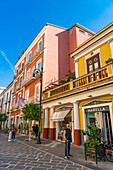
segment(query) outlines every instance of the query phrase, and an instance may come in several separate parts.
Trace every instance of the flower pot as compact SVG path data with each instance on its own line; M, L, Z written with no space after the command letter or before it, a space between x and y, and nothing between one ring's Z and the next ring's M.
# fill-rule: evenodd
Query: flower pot
M20 133L20 129L18 129L18 135Z
M105 161L105 152L104 145L103 144L99 144L99 146L95 145L97 146L89 146L91 145L87 146L86 144L84 144L85 158L86 161L88 156L91 157L95 157L95 162L97 165L97 160L100 159L104 158Z
M28 135L28 130L26 130L26 135Z

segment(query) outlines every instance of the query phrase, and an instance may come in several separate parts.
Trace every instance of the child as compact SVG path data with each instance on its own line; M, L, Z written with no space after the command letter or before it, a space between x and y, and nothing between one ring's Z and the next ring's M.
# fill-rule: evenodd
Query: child
M12 132L13 128L12 130L12 124L9 129L9 134L8 141L10 142L12 138Z

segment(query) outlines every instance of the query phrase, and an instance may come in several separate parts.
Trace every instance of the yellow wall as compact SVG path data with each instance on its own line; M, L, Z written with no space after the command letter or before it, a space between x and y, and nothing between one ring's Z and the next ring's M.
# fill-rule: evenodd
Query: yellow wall
M80 58L78 62L78 65L79 77L86 74L85 60L85 55L84 57Z
M102 45L97 49L100 49L101 62L100 60L102 67L106 66L106 65L105 61L109 59L110 58L112 58L111 52L110 45L111 44L107 43ZM78 62L78 65L79 77L85 75L86 73L86 69L85 56L84 56L80 58ZM90 54L92 54L90 53L94 51L93 50L89 53Z
M79 116L80 124L80 129L83 130L84 128L83 120L83 116L82 105L95 99L99 99L104 100L112 99L112 104L113 102L113 96L109 95L107 96L105 96L92 99L81 101L79 104L79 109L80 107L79 112L79 114L80 118ZM112 109L112 115L113 113L113 107Z
M105 61L109 59L110 58L112 58L111 52L110 45L109 43L105 43L107 44L103 44L100 48L101 54L100 53L101 57L101 61L102 67L106 66L106 65Z

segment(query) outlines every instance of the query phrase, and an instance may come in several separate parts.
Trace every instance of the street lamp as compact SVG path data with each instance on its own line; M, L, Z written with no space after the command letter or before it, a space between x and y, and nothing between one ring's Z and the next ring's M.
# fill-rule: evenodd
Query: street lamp
M43 67L41 67L41 70L37 69L35 69L33 73L33 77L31 78L36 79L35 76L36 74L40 74L40 102L39 115L39 133L38 137L37 144L41 144L40 135L40 127L41 113L41 107L42 93L42 77L43 71Z

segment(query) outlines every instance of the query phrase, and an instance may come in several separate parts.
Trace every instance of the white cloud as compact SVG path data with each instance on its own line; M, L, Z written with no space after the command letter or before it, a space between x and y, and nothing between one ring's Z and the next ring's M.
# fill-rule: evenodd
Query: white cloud
M91 29L96 32L97 32L112 22L113 22L113 3L110 3L110 6L106 8L103 12L104 13L101 13L99 17L97 19L93 20L92 21L88 23L88 27L90 27L90 29Z
M14 72L14 68L12 64L9 60L6 55L3 51L0 51L0 52L6 61L9 65L12 71Z

